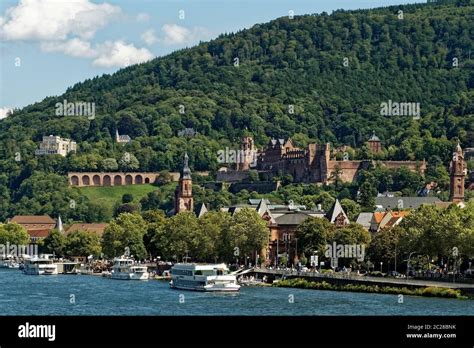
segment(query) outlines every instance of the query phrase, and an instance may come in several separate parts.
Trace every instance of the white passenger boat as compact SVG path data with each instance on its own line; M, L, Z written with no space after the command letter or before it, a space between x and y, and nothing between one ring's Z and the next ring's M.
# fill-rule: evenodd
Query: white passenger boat
M13 269L17 269L19 268L19 264L16 260L16 258L10 255L6 255L8 256L5 258L0 259L0 268Z
M240 286L237 282L236 275L229 275L229 270L225 264L193 264L184 263L174 265L171 270L172 279L170 283L170 287L178 289L212 292L235 292L240 290Z
M25 261L23 272L29 275L58 275L57 265L54 264L52 259L46 257L40 258L42 257L33 257Z
M113 267L111 273L110 277L113 279L128 280L149 280L149 274L146 266L138 264L132 259L122 257L120 258L115 258Z

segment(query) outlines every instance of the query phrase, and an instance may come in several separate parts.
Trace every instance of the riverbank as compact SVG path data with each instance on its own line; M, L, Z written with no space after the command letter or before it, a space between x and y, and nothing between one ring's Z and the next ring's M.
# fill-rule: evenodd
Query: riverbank
M448 288L434 287L431 286L423 288L410 289L405 287L394 287L373 285L351 284L331 284L324 281L320 282L307 281L307 280L299 278L292 279L280 280L272 285L276 287L285 287L305 289L343 291L358 292L403 295L446 298L463 299L470 299L466 296L463 296L460 290Z

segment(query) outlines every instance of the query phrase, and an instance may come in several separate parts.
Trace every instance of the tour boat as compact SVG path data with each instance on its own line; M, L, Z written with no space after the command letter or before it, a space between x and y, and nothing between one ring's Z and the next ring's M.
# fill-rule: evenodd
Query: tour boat
M186 290L190 290L212 292L236 292L240 290L240 286L237 282L236 276L229 274L229 270L225 264L193 264L183 263L174 265L171 270L172 279L170 283L171 288Z
M147 270L147 267L142 265L138 264L132 259L122 257L120 258L115 258L113 267L111 273L110 278L114 279L127 280L149 280L149 274Z
M54 264L52 259L46 258L34 257L26 260L24 265L23 272L28 275L57 275L58 273L57 265Z
M0 259L0 268L13 269L18 269L20 265L18 262L16 262L15 258L10 255L9 254L6 258L2 259Z

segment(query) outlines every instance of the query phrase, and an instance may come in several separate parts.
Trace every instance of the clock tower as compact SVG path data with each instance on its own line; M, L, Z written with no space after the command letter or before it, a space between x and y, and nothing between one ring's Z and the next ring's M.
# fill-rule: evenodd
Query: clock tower
M175 214L184 211L193 211L192 181L190 169L188 163L189 158L186 152L184 159L184 165L182 170L180 174L179 184L175 191Z

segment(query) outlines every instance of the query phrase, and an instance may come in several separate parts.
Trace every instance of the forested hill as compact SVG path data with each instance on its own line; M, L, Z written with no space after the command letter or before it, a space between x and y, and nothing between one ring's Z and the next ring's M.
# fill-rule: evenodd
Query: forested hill
M472 1L458 1L444 4L424 4L355 11L338 11L332 14L284 17L229 35L223 35L212 41L106 75L76 84L60 96L47 98L41 102L29 106L0 121L0 169L16 180L25 176L25 162L29 173L35 170L52 170L64 173L68 170L101 170L104 158L120 158L125 150L138 158L139 170L152 171L179 168L183 152L187 149L194 170L216 169L216 150L235 144L245 132L252 134L260 147L271 137L293 137L300 146L310 142L330 142L336 146L345 144L355 148L360 147L374 131L382 140L385 147L384 157L396 159L425 159L445 164L458 137L463 147L474 146L474 5ZM42 136L50 134L73 138L78 142L78 153L67 158L34 158L34 151ZM55 103L69 101L96 102L95 120L73 116L55 117ZM420 120L407 116L381 116L380 104L389 101L420 103ZM120 133L130 135L134 141L130 145L118 146L112 141L117 126ZM186 127L195 129L199 134L191 138L177 135ZM22 162L14 161L15 152L21 152Z

